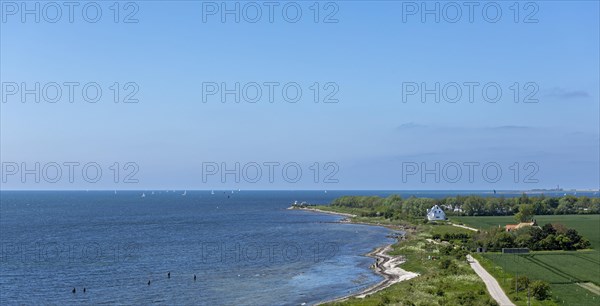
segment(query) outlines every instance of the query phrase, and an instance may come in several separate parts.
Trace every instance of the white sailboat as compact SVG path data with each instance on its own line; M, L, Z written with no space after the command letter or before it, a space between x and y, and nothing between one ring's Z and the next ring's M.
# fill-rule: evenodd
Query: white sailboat
M186 196L187 192L185 189L184 192L182 195L182 196Z
M146 197L145 193L142 193L141 197L143 198Z
M215 194L213 189L212 191L211 189L211 195L214 195Z

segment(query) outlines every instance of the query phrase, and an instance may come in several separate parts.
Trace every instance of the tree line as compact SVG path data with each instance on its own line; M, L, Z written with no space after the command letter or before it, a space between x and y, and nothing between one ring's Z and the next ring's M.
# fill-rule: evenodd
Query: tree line
M574 229L566 227L559 223L552 224L548 223L541 227L535 226L524 227L510 232L505 231L504 228L492 228L487 231L481 232L475 235L474 240L477 245L485 248L489 251L500 251L504 248L528 248L535 251L546 250L568 250L585 249L590 247L590 242L584 238Z
M561 197L547 197L542 194L538 196L530 196L523 194L519 197L506 198L502 197L484 197L476 195L462 196L452 196L439 199L411 197L403 200L399 195L391 195L385 198L377 196L344 196L334 200L330 205L343 207L361 209L363 216L382 216L389 219L400 219L404 217L420 217L425 216L428 209L435 205L442 207L447 215L468 216L490 216L513 215L518 214L520 210L527 209L527 214L542 215L579 214L600 214L600 198L592 198L581 196L566 195Z

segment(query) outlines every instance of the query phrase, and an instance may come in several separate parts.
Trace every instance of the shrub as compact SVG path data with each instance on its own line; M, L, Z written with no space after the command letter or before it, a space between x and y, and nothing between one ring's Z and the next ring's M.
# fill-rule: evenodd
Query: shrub
M440 261L440 268L444 270L448 269L452 264L452 261L449 259L446 258Z
M547 299L550 295L550 288L548 283L543 281L533 281L531 284L531 288L533 296L538 300L543 300Z
M457 260L461 260L462 261L466 259L466 255L469 253L466 250L462 249L456 249L451 253L454 255Z
M449 245L445 245L445 246L440 247L439 252L440 250L440 254L445 255L450 255L454 249L453 246Z
M451 274L456 274L459 272L459 268L457 264L452 261L452 260L448 258L445 258L440 261L440 267L443 271L442 273L446 275Z
M475 305L475 302L476 298L473 292L463 292L465 293L461 293L458 297L458 301L460 305Z
M526 276L519 276L517 279L517 287L519 291L524 290L529 286L530 282L529 278Z

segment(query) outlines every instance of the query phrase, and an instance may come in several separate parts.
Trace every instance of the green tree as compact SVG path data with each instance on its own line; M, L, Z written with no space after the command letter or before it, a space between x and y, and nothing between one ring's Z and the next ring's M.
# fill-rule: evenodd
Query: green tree
M548 283L543 281L536 280L531 283L531 290L534 297L538 300L543 300L547 299L550 295L550 288Z
M494 235L492 244L494 245L494 249L499 250L503 248L512 248L515 246L514 243L514 236L511 234L507 232L502 231Z
M557 233L555 228L554 228L552 224L548 223L542 226L542 235L545 237L552 234L553 235Z
M572 240L568 237L564 235L559 235L557 236L556 236L555 240L558 245L560 249L565 250L570 250L574 249L573 244L574 244Z
M531 240L531 236L527 233L521 233L516 236L515 243L517 247L525 248L529 248L532 245Z
M485 200L482 198L478 196L468 196L465 201L463 205L463 210L466 215L473 216L484 215L484 210Z
M577 202L577 198L571 195L568 195L563 197L559 200L559 204L555 211L555 214L566 214L575 213L575 211L574 207L576 202Z
M532 220L534 215L534 209L533 205L523 204L522 203L519 207L519 211L515 215L515 219L519 222L527 222Z
M530 204L530 199L527 195L526 193L522 193L521 197L518 200L520 205L521 204Z

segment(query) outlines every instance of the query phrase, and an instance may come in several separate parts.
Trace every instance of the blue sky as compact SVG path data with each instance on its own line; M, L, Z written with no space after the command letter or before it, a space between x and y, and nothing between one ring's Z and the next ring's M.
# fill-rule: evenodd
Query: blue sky
M1 103L1 157L3 164L3 189L465 189L521 189L561 187L570 188L598 188L600 182L599 87L599 7L596 1L535 1L537 23L522 23L534 9L520 2L519 22L514 22L513 2L496 2L503 12L497 23L487 22L477 8L471 24L464 6L459 22L435 21L431 15L422 23L419 13L402 18L408 5L423 2L363 1L320 3L320 21L337 7L336 23L314 22L313 2L297 2L303 13L297 24L286 21L276 6L273 24L268 21L266 7L258 23L237 22L208 14L204 23L202 1L136 1L138 23L113 22L112 2L99 2L104 14L97 23L86 22L76 8L73 23L68 22L66 12L57 23L21 21L19 13L7 15L6 1L2 1L0 74L5 103ZM266 101L266 87L262 86L263 98L256 103L234 102L233 95L223 104L217 94L202 101L203 82L225 83L228 88L255 82L297 83L302 90L300 102L288 103L277 93L274 104ZM104 92L98 103L87 103L77 93L73 104L63 96L57 103L34 102L31 94L23 104L19 95L6 95L7 83L27 85L72 82L97 82ZM56 184L43 177L36 184L32 174L22 181L19 173L7 175L9 164L33 168L37 161L41 168L53 162L97 163L103 172L101 180L92 184L77 174L70 183L65 170ZM416 94L403 103L403 83L417 83L432 88L437 81L441 84L479 82L473 104L465 98L453 103L427 96L424 104ZM112 83L137 83L136 103L113 103ZM137 183L123 183L123 176L131 170L122 169L115 184L111 164L138 164ZM233 175L206 174L208 163L233 167L239 162L241 177L238 183ZM484 101L480 89L487 83L498 84L503 94L496 104ZM299 166L303 174L297 182L281 173L282 166L289 163ZM485 163L501 169L502 175L497 180L481 174ZM334 87L322 88L328 82L335 83L337 103L321 103ZM264 163L279 163L270 182ZM320 103L314 103L312 83L320 83ZM450 179L455 163L461 166L462 176L457 180ZM438 183L433 173L421 178L422 165L441 175ZM119 21L133 9L121 1ZM480 163L469 181L466 163ZM254 162L261 165L262 177L253 181ZM519 83L519 103L514 103L512 84ZM523 103L524 96L531 92L538 103ZM407 174L409 165L420 165L417 174ZM121 90L120 101L133 89Z

